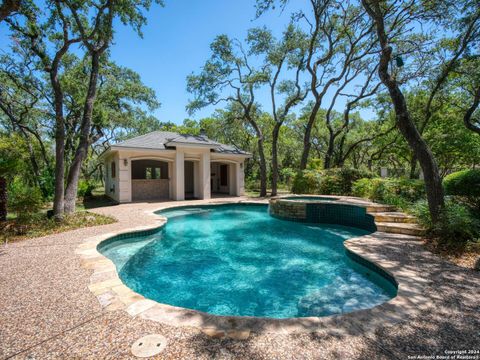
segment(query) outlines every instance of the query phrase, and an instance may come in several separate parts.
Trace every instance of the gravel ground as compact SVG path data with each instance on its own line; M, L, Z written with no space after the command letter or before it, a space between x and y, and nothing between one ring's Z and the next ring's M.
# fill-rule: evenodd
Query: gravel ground
M252 333L248 339L243 341L210 338L195 328L174 327L128 315L123 311L105 311L87 287L90 281L91 271L82 269L79 256L73 251L88 237L141 225L150 225L155 221L144 212L162 207L159 203L135 203L95 209L96 212L117 217L118 223L91 228L87 228L19 242L0 247L0 358L60 359L71 358L111 359L132 358L130 347L138 337L154 333L163 334L168 340L168 346L157 358L174 359L370 359L406 359L410 356L427 356L444 354L449 350L480 350L480 273L452 265L425 251L420 242L394 239L386 245L378 246L371 242L364 245L366 249L398 262L398 266L418 270L428 282L425 293L430 301L430 306L418 310L415 315L394 326L380 326L368 332L368 323L346 329L333 328L314 333L290 334Z

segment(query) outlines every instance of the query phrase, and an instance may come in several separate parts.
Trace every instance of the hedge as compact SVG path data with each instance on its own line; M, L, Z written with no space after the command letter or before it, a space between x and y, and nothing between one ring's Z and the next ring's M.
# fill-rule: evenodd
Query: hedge
M292 192L299 194L312 194L335 195L352 195L352 186L354 182L361 178L372 177L371 172L348 168L334 168L336 169L316 170L304 170L296 174L293 184Z
M377 178L370 179L366 178L355 181L352 187L352 195L387 204L393 205L404 208L425 197L425 186L423 180L405 179Z
M454 196L472 208L477 212L480 213L480 169L470 169L456 172L444 177L443 184L446 195Z

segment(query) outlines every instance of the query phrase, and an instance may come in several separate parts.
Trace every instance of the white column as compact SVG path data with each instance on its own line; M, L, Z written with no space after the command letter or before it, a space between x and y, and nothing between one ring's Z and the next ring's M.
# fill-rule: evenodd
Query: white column
M174 199L175 185L175 177L173 169L174 169L174 163L169 161L168 164L168 170L169 190L169 199L173 200Z
M184 172L184 152L177 150L175 155L174 168L174 190L173 199L177 201L181 201L185 199Z
M199 173L200 186L199 197L202 199L211 199L211 191L210 180L211 176L210 167L211 166L210 159L210 152L201 153L199 165L199 169L198 173Z
M245 194L244 181L244 162L243 162L236 164L237 182L236 180L237 196L242 196Z

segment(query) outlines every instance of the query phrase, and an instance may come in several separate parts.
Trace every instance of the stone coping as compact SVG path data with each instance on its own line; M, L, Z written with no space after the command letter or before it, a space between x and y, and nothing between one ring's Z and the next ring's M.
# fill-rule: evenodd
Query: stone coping
M308 317L280 319L242 316L218 316L199 311L159 303L146 298L127 287L120 279L113 262L97 251L97 246L103 241L118 235L159 229L165 225L167 221L165 217L154 213L170 208L189 206L187 205L170 202L153 211L145 211L146 215L152 217L153 225L131 228L113 233L108 233L86 239L75 251L81 258L81 266L86 269L93 270L90 280L89 290L95 295L102 306L108 311L122 310L127 312L130 316L160 322L168 325L194 327L213 337L226 337L239 340L248 338L251 332L279 333L283 334L313 332L333 328L340 333L350 334L354 332L372 332L379 326L392 325L430 305L430 301L423 295L423 290L427 283L413 267L403 266L398 259L388 259L388 255L369 251L365 248L368 243L381 242L383 238L391 240L392 234L377 232L367 235L348 239L343 243L347 250L384 271L398 284L397 296L388 301L372 308L341 314L319 317ZM239 200L235 201L208 201L190 205L213 205L242 203L247 204L268 204L267 200L254 201L250 200ZM418 237L402 235L397 235L403 240L420 241ZM357 200L349 202L346 197L341 201L353 205L358 205ZM379 205L370 202L371 206ZM365 207L367 202L363 201Z
M385 211L389 211L393 206L374 203L361 198L347 196L327 195L284 195L282 196L277 196L270 199L271 202L279 201L288 203L293 204L327 204L348 205L352 205L360 207L365 208L367 212ZM308 200L302 199L306 197L310 198ZM318 200L313 200L314 198L318 198Z

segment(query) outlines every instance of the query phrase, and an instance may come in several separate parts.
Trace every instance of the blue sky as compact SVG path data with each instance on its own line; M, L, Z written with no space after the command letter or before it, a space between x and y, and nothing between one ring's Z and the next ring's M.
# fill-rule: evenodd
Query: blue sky
M188 116L185 107L191 95L186 92L186 77L192 72L198 72L210 54L209 46L215 36L223 33L243 40L248 29L252 27L265 25L279 35L290 18L290 11L286 10L283 14L279 11L271 12L255 20L255 0L165 0L165 7L154 6L147 15L149 24L144 28L144 39L139 38L130 28L118 26L114 45L111 52L113 60L120 65L127 66L140 74L144 83L154 89L162 106L155 113L159 120L180 123ZM210 107L197 112L192 118L197 119L211 115L215 109ZM268 107L267 99L263 99Z
M249 28L265 26L279 37L290 19L291 13L301 8L311 10L307 0L292 0L283 12L278 9L266 13L255 20L255 0L165 0L165 7L154 5L146 15L148 23L143 29L143 40L131 28L123 26L119 21L115 26L116 33L111 50L111 58L119 65L127 67L139 73L144 83L155 90L158 99L163 105L153 113L162 122L170 121L179 124L187 117L198 119L210 116L216 108L222 108L226 104L220 104L215 107L208 107L197 112L191 117L184 109L192 95L186 92L186 77L193 72L198 73L210 54L210 44L218 34L223 34L243 40ZM265 111L271 112L271 105L267 89L262 89L256 96ZM0 43L7 42L6 35L6 26L3 22L0 26ZM361 113L366 119L374 117L371 109L361 109ZM321 107L328 107L332 95L328 92ZM340 99L334 108L343 111L344 99ZM302 107L298 106L293 110L298 113ZM349 93L355 90L351 87ZM4 47L0 44L0 50Z

